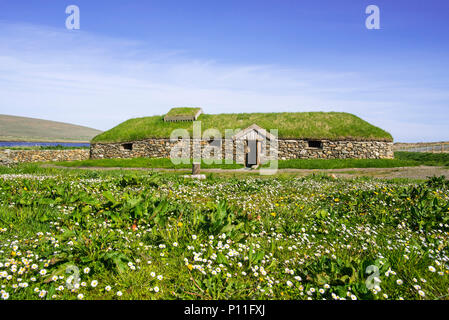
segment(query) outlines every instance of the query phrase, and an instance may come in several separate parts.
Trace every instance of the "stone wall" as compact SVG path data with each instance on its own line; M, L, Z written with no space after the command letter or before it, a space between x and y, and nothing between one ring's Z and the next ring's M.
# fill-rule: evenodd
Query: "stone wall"
M78 149L56 150L7 150L0 150L0 163L9 164L13 163L34 162L59 161L63 161L84 160L89 159L89 149Z
M134 158L138 157L161 158L166 158L170 157L170 151L177 142L170 142L170 139L149 139L147 140L135 141L131 143L101 143L91 144L90 153L90 159L116 158ZM132 144L132 150L126 149L126 145L130 144Z
M321 146L316 148L310 147L308 140L294 140L278 139L278 160L297 159L345 159L349 158L370 159L393 158L393 143L382 141L342 141L320 140ZM137 157L160 158L169 158L171 150L178 142L171 142L170 139L149 139L125 143L97 143L91 145L90 154L90 158L94 159L113 158L133 158ZM240 163L244 163L244 156L240 153L244 150L243 141L237 141L230 146L228 140L228 148L232 148L233 159ZM261 161L264 162L274 157L276 151L269 152L270 148L270 143L262 141ZM226 146L223 139L221 144L222 156L224 159ZM210 144L204 140L200 142L202 150ZM190 151L194 142L190 139ZM241 151L237 157L237 150ZM177 152L179 157L181 152Z
M279 139L279 151L278 156L279 160L294 159L346 159L350 158L363 159L390 159L394 158L393 147L393 142L377 141L340 141L320 140L322 144L322 148L313 148L308 146L308 141L302 140L283 140Z

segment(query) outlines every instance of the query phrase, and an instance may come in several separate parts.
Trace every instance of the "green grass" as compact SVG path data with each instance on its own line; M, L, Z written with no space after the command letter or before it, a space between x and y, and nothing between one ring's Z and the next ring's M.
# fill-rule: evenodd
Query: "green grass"
M449 166L449 154L417 153L419 152L395 152L395 159L302 159L280 160L278 164L279 169L287 168L308 169L334 169L357 168L385 168L406 167L410 167L423 165L430 166Z
M181 108L173 108L165 115L169 117L178 116L195 116L196 114L200 109L201 108L192 108L185 107Z
M278 165L278 169L334 169L357 168L383 168L410 167L422 165L439 165L444 163L444 161L439 162L429 161L426 157L413 159L407 155L401 154L395 159L301 159L279 160ZM129 168L155 168L178 169L190 169L192 164L186 164L174 165L169 159L163 158L133 158L129 159L102 159L62 162L53 162L53 164L64 167L106 167ZM233 169L238 169L243 167L243 165L237 164L214 164L208 165L203 163L201 167L205 169L210 168ZM269 164L264 165L266 168Z
M430 166L449 166L449 154L443 154L417 153L403 152L395 152L395 159L300 159L278 160L278 169L337 169L360 168L386 168L411 167L423 165ZM77 161L52 162L52 164L63 167L101 167L110 168L114 167L119 168L152 168L175 169L191 169L191 163L175 165L168 158L133 158L129 159L101 159ZM207 164L203 163L200 168L207 169L217 168L222 169L239 169L244 167L240 164ZM269 167L268 163L263 167Z
M336 179L323 175L297 179L272 177L265 179L226 179L215 177L200 182L160 173L123 172L119 175L108 171L89 176L82 170L44 170L31 165L8 169L13 176L0 174L0 263L1 298L12 300L119 299L244 300L290 300L377 299L440 300L449 298L448 232L449 182L442 178L433 178L424 182L386 181L364 178L348 180ZM377 267L379 291L366 285L372 283L368 268ZM48 176L23 176L24 170L34 169ZM68 277L79 278L80 286L72 288Z
M330 112L305 112L301 113L269 113L213 114L201 114L198 119L201 123L202 132L209 128L216 128L224 137L225 129L244 129L253 124L257 125L268 130L277 129L279 138L326 139L384 140L392 142L392 136L386 131L374 126L354 115L348 113ZM137 118L128 120L92 139L92 143L121 142L132 141L150 138L169 138L174 129L187 129L192 136L193 122L164 122L163 116L153 116L151 117Z
M445 153L432 153L410 152L395 152L395 158L399 160L410 161L416 161L423 165L436 166L449 166L449 154Z
M392 159L293 159L289 160L280 160L278 164L279 169L295 168L298 169L334 169L357 168L385 168L404 167L417 166L421 164L416 161Z
M192 163L175 165L167 158L132 158L130 159L102 159L88 160L76 161L56 162L52 162L52 164L65 167L102 167L133 168L154 168L177 169L192 169ZM208 164L202 163L201 168L212 168L235 169L243 168L243 165L237 164Z
M132 173L134 175L148 175L148 170L126 170L126 168L119 168L116 170L97 170L78 168L75 170L70 169L70 167L48 167L42 166L42 163L22 163L11 167L0 166L0 175L17 174L26 176L30 175L39 176L62 176L66 178L71 177L83 178L88 179L107 178L120 177L126 174ZM180 171L178 172L164 172L168 176L175 176L185 174L185 172Z

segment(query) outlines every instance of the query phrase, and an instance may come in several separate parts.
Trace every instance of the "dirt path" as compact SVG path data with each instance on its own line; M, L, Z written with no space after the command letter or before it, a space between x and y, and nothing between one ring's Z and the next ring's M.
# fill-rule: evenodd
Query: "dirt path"
M356 168L334 169L279 169L277 173L290 173L296 176L304 176L316 173L322 173L333 174L338 177L359 177L363 176L390 179L395 178L425 179L432 176L441 176L443 175L449 178L449 168L445 167L423 166L417 167L380 168ZM191 169L178 169L156 168L131 168L109 167L64 167L55 165L45 164L41 167L54 168L79 169L90 170L139 170L165 172L184 172L189 173ZM201 173L227 173L234 174L239 173L246 174L248 173L257 174L258 170L248 170L243 168L241 169L201 169Z

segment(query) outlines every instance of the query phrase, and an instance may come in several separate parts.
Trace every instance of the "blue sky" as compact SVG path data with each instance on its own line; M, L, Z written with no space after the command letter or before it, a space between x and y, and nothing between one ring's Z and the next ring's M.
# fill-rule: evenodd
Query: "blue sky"
M201 106L206 113L234 112L339 111L351 112L391 132L396 141L449 141L449 1L378 0L252 1L247 0L171 1L28 0L8 1L0 0L0 113L34 117L74 123L105 130L129 118L165 113L172 106ZM365 26L365 8L372 3L380 8L380 30L367 30ZM67 30L65 8L73 3L80 8L80 30Z

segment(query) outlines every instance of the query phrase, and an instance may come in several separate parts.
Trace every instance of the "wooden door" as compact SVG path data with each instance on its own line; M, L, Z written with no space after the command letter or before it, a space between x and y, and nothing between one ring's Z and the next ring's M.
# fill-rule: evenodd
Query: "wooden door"
M256 140L247 140L246 146L245 163L246 167L250 167L254 165L258 165L260 161L259 157L260 147L260 142Z

